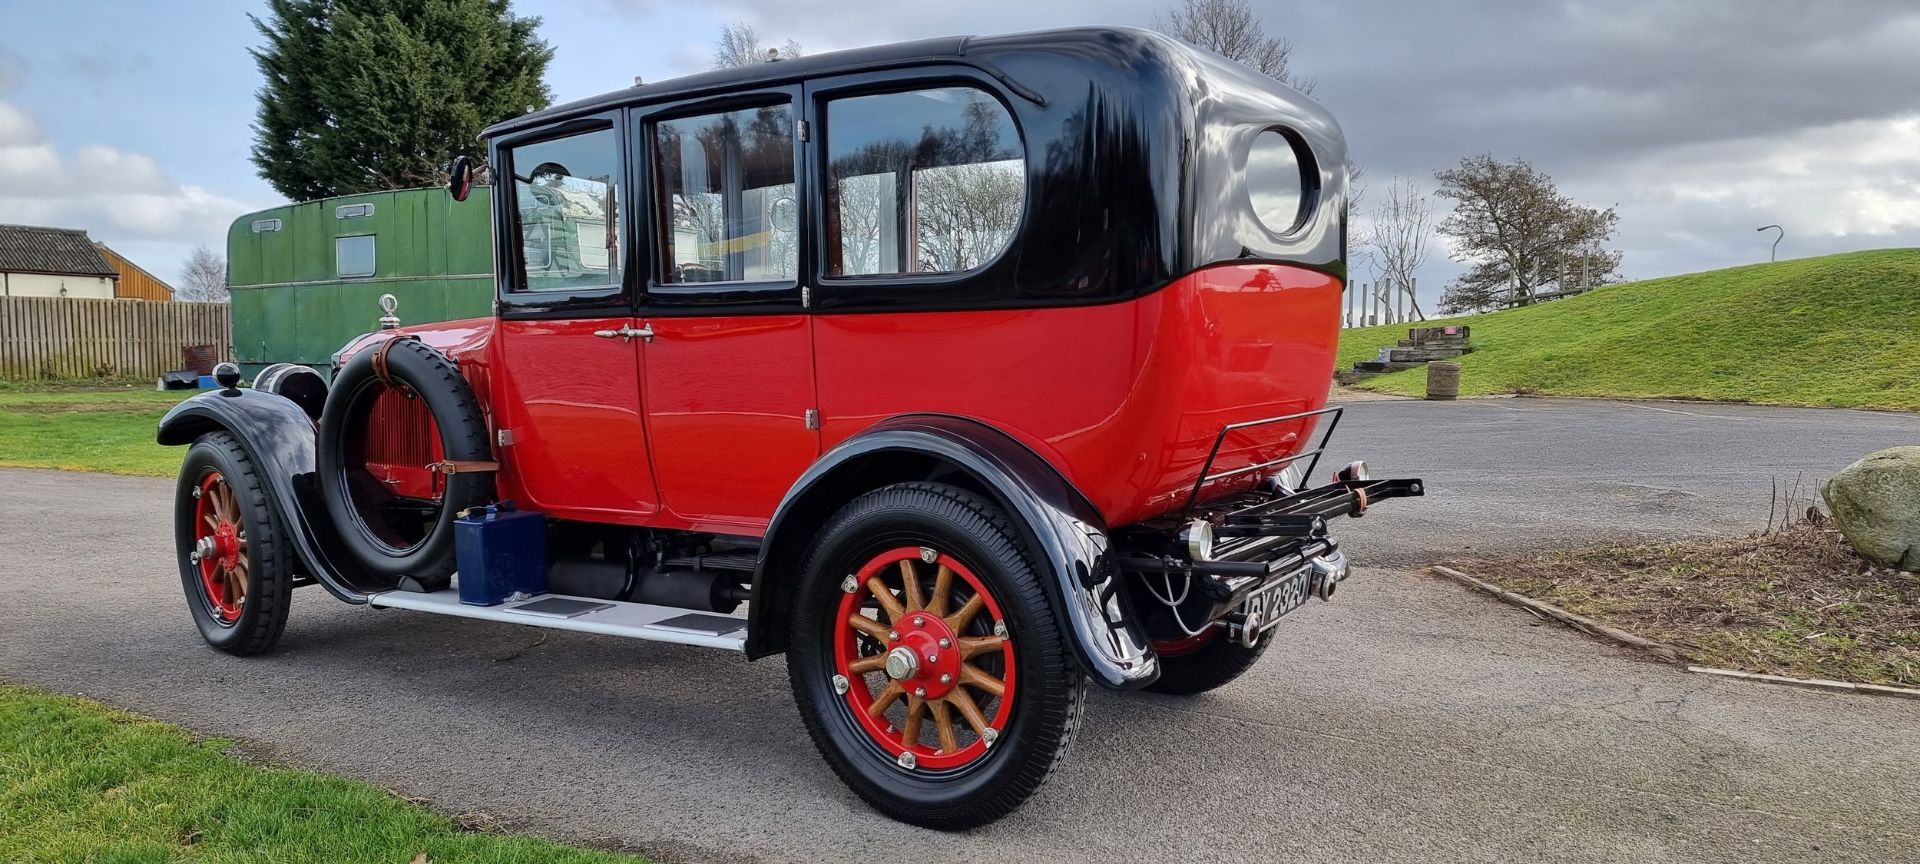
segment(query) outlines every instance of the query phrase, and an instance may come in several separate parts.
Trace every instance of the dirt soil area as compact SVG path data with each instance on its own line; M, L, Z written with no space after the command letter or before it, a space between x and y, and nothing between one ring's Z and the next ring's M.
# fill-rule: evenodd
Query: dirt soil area
M1804 522L1767 534L1728 540L1689 540L1650 544L1611 544L1506 558L1463 560L1448 565L1507 589L1670 645L1696 664L1783 675L1908 687L1920 686L1920 575L1876 567L1861 558L1830 525Z

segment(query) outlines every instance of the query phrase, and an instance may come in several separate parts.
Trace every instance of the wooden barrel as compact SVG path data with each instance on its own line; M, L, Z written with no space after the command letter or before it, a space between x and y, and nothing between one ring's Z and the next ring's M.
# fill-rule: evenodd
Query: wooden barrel
M1435 361L1427 364L1426 400L1452 400L1458 397L1461 365L1457 362Z

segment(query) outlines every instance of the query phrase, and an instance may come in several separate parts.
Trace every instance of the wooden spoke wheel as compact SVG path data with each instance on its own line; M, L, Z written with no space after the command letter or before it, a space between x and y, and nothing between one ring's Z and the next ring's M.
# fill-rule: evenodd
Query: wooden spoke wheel
M902 546L879 553L843 582L834 647L835 691L843 691L848 709L873 741L905 767L935 770L959 768L982 758L1006 729L1014 697L1015 644L1008 637L1000 607L976 575L952 556L928 546Z
M226 653L245 655L269 650L284 630L295 574L291 556L257 467L241 443L227 432L211 432L201 437L186 453L179 478L175 510L176 546L183 589L196 626L207 643Z
M195 509L195 541L188 558L199 570L204 599L212 616L222 624L230 626L239 620L247 599L248 579L247 530L236 494L218 470L208 472L194 489Z
M792 595L787 667L796 703L821 755L848 786L883 813L912 824L948 830L978 826L1005 815L1035 792L1059 763L1081 718L1086 680L1050 602L1044 578L1010 519L991 502L968 490L937 483L901 483L870 491L843 505L817 532Z

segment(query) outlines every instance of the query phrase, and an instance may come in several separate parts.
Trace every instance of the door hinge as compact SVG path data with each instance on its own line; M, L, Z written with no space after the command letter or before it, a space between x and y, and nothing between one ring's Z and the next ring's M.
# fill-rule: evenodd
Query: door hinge
M497 446L506 447L514 444L514 438L513 431L508 428L499 428L496 433Z
M816 430L820 429L820 417L817 409L810 408L805 410L804 420L805 428L809 430Z
M800 297L803 308L810 308L811 304L811 291L810 286L803 284L800 288Z
M809 141L809 124L807 120L803 119L796 119L796 136L801 143L805 143Z

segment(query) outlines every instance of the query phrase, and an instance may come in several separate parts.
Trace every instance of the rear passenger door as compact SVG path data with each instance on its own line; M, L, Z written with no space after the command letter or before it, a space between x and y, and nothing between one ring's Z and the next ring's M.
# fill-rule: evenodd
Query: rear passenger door
M811 333L803 271L805 185L797 130L799 89L786 86L634 110L630 123L636 166L645 166L651 255L638 320L651 333L643 347L643 388L653 464L665 508L690 528L725 533L760 534L786 490L818 456Z

